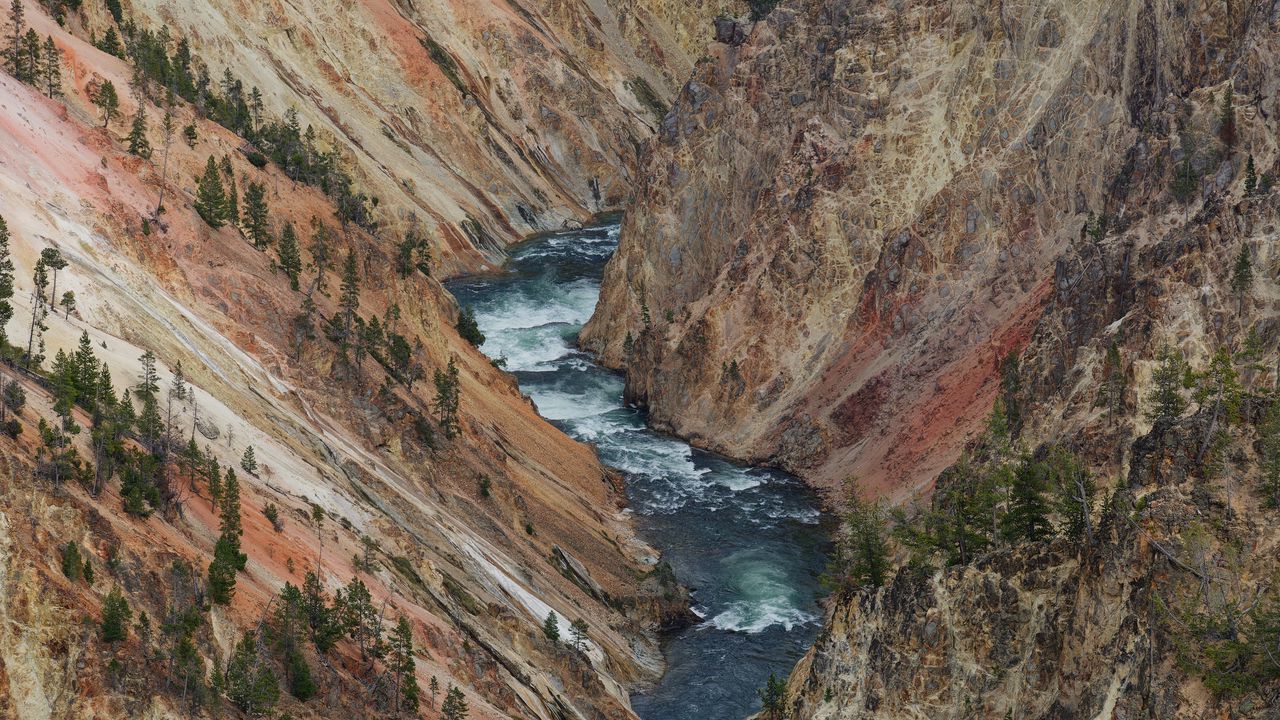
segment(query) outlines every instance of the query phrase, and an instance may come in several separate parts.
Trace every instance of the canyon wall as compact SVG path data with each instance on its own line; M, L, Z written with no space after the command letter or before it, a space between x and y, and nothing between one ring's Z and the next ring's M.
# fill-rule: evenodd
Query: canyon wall
M542 420L512 379L456 333L457 307L437 277L499 261L506 242L617 206L626 195L636 152L709 29L706 4L655 2L257 3L127 3L123 11L137 26L185 37L216 81L224 67L262 92L266 112L278 117L292 107L343 160L361 190L377 196L378 233L337 222L331 197L254 158L242 139L181 100L173 108L175 124L197 132L162 142L160 96L129 92L136 67L89 44L113 26L105 7L89 2L57 24L42 7L27 4L25 23L62 53L60 98L0 71L0 215L7 223L16 289L0 375L26 392L17 438L0 438L0 716L23 718L179 717L211 712L174 673L172 618L188 602L206 610L192 635L201 678L225 665L239 636L264 622L285 582L298 586L315 571L330 597L356 578L366 584L387 625L406 617L418 651L412 665L426 705L437 709L447 686L462 688L473 718L628 718L630 690L662 672L655 629L684 617L686 601L627 520L619 481L593 454ZM162 466L163 502L147 514L126 513L120 476L101 483L51 480L50 446L39 424L57 425L55 354L73 353L83 336L120 391L137 389L144 352L155 353L168 430L240 476L246 565L229 606L199 602L220 524L210 485L179 461ZM273 242L291 225L302 247L302 283L292 289L278 245L258 250L234 224L213 229L196 213L197 181L209 157L224 158L235 181L265 186ZM346 639L326 656L306 651L322 693L303 704L284 695L279 709L296 717L349 717L386 704L386 665L366 658ZM411 366L397 371L374 340L338 340L349 253L359 299L352 316L403 337ZM55 306L34 325L36 266L47 250L64 259L50 292L74 292L74 305ZM396 244L414 215L428 228L433 264L396 271ZM125 642L104 643L97 632L106 594L118 585L134 611ZM435 373L458 368L458 436L444 430ZM546 639L541 624L554 611L567 637L570 620L585 621L588 636L580 649ZM82 460L94 458L96 417L77 407L68 416L82 429L70 441ZM66 543L79 543L96 576L90 583L65 576L59 564ZM127 152L130 119L142 112L153 151L148 159ZM91 99L108 79L120 93L119 115L105 121ZM317 257L312 234L326 229L330 260ZM240 462L249 447L258 460L251 473ZM26 363L27 340L44 362Z
M504 246L532 233L583 221L600 211L618 209L630 192L639 144L649 136L711 34L711 3L629 0L400 2L389 0L347 3L176 3L139 0L123 3L125 14L142 26L187 38L216 83L228 69L249 88L260 88L265 109L278 117L291 107L354 167L360 189L380 199L375 214L391 237L400 235L415 217L429 229L446 273L497 265ZM68 26L85 35L102 36L113 23L102 4L85 4L83 14L71 14Z
M1146 211L1123 193L1135 179L1166 189L1182 155L1177 118L1188 99L1206 105L1235 80L1242 147L1253 153L1262 173L1274 160L1270 6L1231 14L1203 3L952 3L784 2L761 23L740 23L685 85L645 159L635 207L626 218L619 251L608 267L600 307L582 335L582 344L627 373L629 396L648 406L654 423L728 455L781 465L829 488L852 476L898 499L925 488L980 425L998 392L1000 363L1025 345L1055 287L1058 264L1085 240L1089 213L1125 222ZM1222 190L1242 174L1243 151L1223 160L1199 152L1196 164ZM1201 110L1191 131L1198 148L1214 143L1211 109Z
M1264 718L1274 713L1277 545L1274 512L1262 490L1275 457L1270 416L1280 339L1276 269L1277 7L1276 3L832 3L783 1L763 22L726 27L715 55L696 68L646 155L642 185L583 344L626 372L628 393L661 426L732 455L782 465L829 489L852 477L864 495L919 509L963 452L980 453L992 412L1027 451L1068 448L1098 483L1092 541L999 542L967 564L938 567L907 562L905 547L894 545L899 568L882 587L836 593L819 640L789 678L774 718ZM1153 423L1151 394L1158 355L1167 347L1203 374L1223 356L1242 398L1237 422L1224 422L1208 391L1188 393L1190 417Z

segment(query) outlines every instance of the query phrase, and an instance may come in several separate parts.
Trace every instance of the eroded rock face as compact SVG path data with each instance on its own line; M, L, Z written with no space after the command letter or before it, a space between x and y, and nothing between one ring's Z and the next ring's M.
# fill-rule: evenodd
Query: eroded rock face
M365 1L350 3L170 3L142 0L129 8L143 26L166 25L173 34L187 37L216 80L226 68L262 93L267 111L279 116L292 107L355 166L360 187L381 200L377 215L394 235L415 215L431 230L445 273L497 264L507 243L618 207L630 193L638 145L650 135L711 33L711 1L627 0L605 4L499 0L431 2ZM94 7L90 28L101 35L111 21L102 8Z
M1257 494L1233 492L1233 477L1208 475L1194 458L1205 427L1201 417L1158 427L1132 444L1133 469L1100 510L1098 543L1091 546L1064 539L993 551L971 565L926 574L905 568L881 590L836 600L825 631L791 676L788 691L790 717L818 720L924 717L937 718L1138 718L1271 717L1275 669L1264 656L1260 665L1227 661L1213 670L1200 653L1209 645L1248 635L1253 626L1236 614L1241 607L1273 601L1267 581L1277 570L1277 536L1270 524L1275 512L1261 506ZM1224 690L1233 671L1247 678L1244 690ZM1246 446L1231 451L1253 458Z
M1069 3L1037 0L1016 7L978 3L833 3L798 0L781 4L739 47L720 45L682 90L643 161L637 205L625 221L620 249L607 269L601 305L581 336L583 345L628 373L628 396L648 406L654 422L722 452L783 465L829 488L851 474L897 498L920 490L947 465L992 406L1002 358L1026 345L1052 297L1073 287L1088 213L1107 214L1136 234L1161 236L1173 168L1181 158L1178 127L1184 104L1194 112L1199 164L1212 161L1205 192L1239 193L1241 153L1224 165L1208 151L1215 131L1212 93L1234 81L1244 140L1262 169L1274 162L1274 34L1265 12L1227 17L1198 2L1177 11L1154 3Z

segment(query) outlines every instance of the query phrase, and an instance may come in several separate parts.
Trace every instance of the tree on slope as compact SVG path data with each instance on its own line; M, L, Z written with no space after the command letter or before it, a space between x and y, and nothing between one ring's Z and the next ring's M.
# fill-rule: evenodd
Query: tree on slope
M105 79L92 93L91 100L103 113L104 122L103 127L108 127L111 121L119 115L119 97L113 82Z
M197 178L197 198L195 202L195 208L197 212L211 228L217 229L223 227L227 223L229 213L227 197L217 164L212 155L207 158L206 167L202 175Z

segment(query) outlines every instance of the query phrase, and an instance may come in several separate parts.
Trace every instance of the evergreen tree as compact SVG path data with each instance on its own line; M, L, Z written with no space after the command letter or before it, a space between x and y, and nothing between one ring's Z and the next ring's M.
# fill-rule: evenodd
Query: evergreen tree
M1239 309L1243 312L1244 299L1252 288L1254 276L1251 256L1247 243L1242 245L1234 263L1230 283L1231 291L1236 295Z
M1258 181L1253 155L1250 154L1247 160L1245 172L1244 187L1244 192L1245 196L1251 196L1257 191Z
M460 309L458 319L456 325L456 329L461 337L477 347L481 346L485 341L485 336L479 328L474 311L470 306L465 306Z
M162 172L156 208L154 215L158 219L165 210L163 203L165 192L167 188L167 173L171 148L176 126L172 110L174 101L173 91L169 91L166 98L165 113L162 120L161 130L164 154L162 164Z
M341 293L339 299L339 309L341 313L342 331L342 340L344 344L349 343L352 337L352 333L359 306L360 279L355 251L349 250L345 259L341 283Z
M183 131L183 138L189 148L194 149L198 141L198 134L197 129L194 123L184 126Z
M74 583L81 579L84 566L79 544L75 542L68 542L63 546L62 551L61 565L63 574Z
M0 217L0 353L8 347L8 338L6 330L7 323L12 319L14 312L12 304L15 289L14 274L15 270L9 247L11 235L4 217Z
M762 708L760 716L761 720L784 720L785 716L786 688L785 680L778 679L775 675L771 674L767 680L764 688L757 691L762 704Z
M469 708L464 695L460 689L450 685L445 695L445 699L441 705L441 712L440 716L441 720L465 720L468 716L469 712Z
M228 158L224 156L222 163L222 169L227 178L227 222L233 227L241 227L242 217L239 204L239 194L233 169Z
M1098 398L1095 404L1105 408L1109 421L1114 425L1123 410L1125 392L1127 385L1127 381L1118 345L1113 341L1108 347L1103 364L1103 378Z
M139 98L137 110L132 120L131 129L127 139L128 151L134 155L145 158L150 158L152 154L152 148L147 136L147 124L143 104Z
M240 538L243 532L241 523L239 489L238 480L233 470L228 467L225 481L221 489L220 516L220 536L215 545L214 556L208 571L208 587L211 600L215 603L224 605L229 604L234 593L237 573L245 568L248 558L241 550Z
M1243 396L1243 391L1235 365L1235 358L1226 347L1218 347L1205 371L1195 374L1196 385L1194 397L1200 409L1208 412L1208 420L1197 456L1197 463L1203 465L1212 452L1215 457L1229 439L1226 429L1238 422Z
M589 628L585 620L580 618L571 622L570 627L570 634L572 643L579 652L585 652L586 642L588 636Z
M29 28L21 39L19 58L19 72L16 77L23 82L38 86L41 79L43 64L41 56L42 43L34 29Z
M1153 386L1147 398L1149 408L1146 412L1146 417L1149 422L1169 421L1180 419L1186 408L1186 400L1183 394L1186 371L1185 363L1180 353L1166 346L1161 349L1158 356L1158 365L1152 376Z
M109 12L116 23L117 24L123 24L123 12L120 0L106 0L106 5Z
M6 45L4 51L5 67L8 72L16 78L21 79L23 63L23 45L22 40L26 30L25 19L25 10L21 0L12 0L9 13L9 32L6 38Z
M102 111L104 120L104 128L108 127L109 123L119 115L119 97L112 81L104 80L93 92L91 98L93 103Z
M301 257L297 239L292 223L286 223L282 233L278 248L279 264L289 279L291 290L298 291L300 287L299 281L301 270Z
M316 272L315 289L323 293L325 290L325 272L330 269L333 261L330 230L316 218L311 219L313 229L309 251L312 256L312 266Z
M382 656L385 649L383 645L381 617L373 602L371 593L359 577L352 579L339 599L338 605L341 609L342 620L350 638L356 642L363 658L377 658Z
M126 59L126 50L115 27L109 27L102 40L97 45L98 49L109 54L122 59Z
M1233 147L1237 140L1237 129L1234 108L1234 99L1233 86L1228 84L1223 98L1219 116L1219 137L1223 143L1229 147Z
M435 405L438 422L447 439L452 439L461 434L461 427L459 418L460 402L460 386L459 373L454 359L450 358L446 371L436 370L434 376L434 382L436 390Z
M103 641L109 643L118 642L127 639L128 627L131 616L131 611L118 586L114 586L103 602L103 615L100 627L100 636Z
M51 99L63 95L61 69L63 53L58 47L51 36L47 36L43 45L41 79L44 86L46 95Z
M1092 546L1094 539L1093 512L1096 490L1094 481L1077 457L1065 450L1054 447L1043 464L1048 484L1056 491L1057 513L1061 520L1061 531L1070 539Z
M244 194L244 207L245 229L246 233L257 249L265 249L271 242L271 236L268 218L268 209L265 188L262 184L250 181L246 187Z
M888 551L884 513L879 505L864 502L858 495L855 482L851 480L846 483L847 497L841 519L841 526L828 571L830 581L841 593L852 593L864 588L876 588L884 583L889 569Z
M556 613L553 611L547 615L543 625L543 632L545 637L553 643L558 643L560 639L560 633L558 619Z
M310 630L310 637L318 652L325 653L332 649L345 630L338 614L329 606L326 594L317 574L313 571L307 571L302 590L304 615Z
M279 683L269 664L261 658L255 633L246 632L236 646L227 664L224 681L226 695L236 707L251 717L260 717L269 714L279 697Z
M254 448L250 444L244 452L240 463L243 470L251 475L256 475L258 470L258 466L255 455Z
M210 227L217 229L227 224L229 215L227 197L216 162L211 154L207 160L205 172L197 178L197 198L195 202L195 209Z
M389 641L388 666L393 674L395 686L393 693L394 699L394 708L396 712L407 712L410 716L417 717L421 692L416 680L416 669L412 631L407 619L401 616L391 634Z
M1260 488L1264 506L1271 508L1280 508L1280 400L1273 399L1268 408L1266 417L1260 428L1261 444L1260 453L1262 477Z
M1187 206L1194 198L1199 185L1199 176L1194 167L1191 154L1187 153L1174 172L1171 187L1171 192L1177 202Z
M1028 456L1023 458L1013 475L1007 511L1001 519L1001 530L1006 539L1013 542L1023 540L1035 542L1047 537L1052 529L1048 519L1050 510L1045 494L1047 485L1043 466Z

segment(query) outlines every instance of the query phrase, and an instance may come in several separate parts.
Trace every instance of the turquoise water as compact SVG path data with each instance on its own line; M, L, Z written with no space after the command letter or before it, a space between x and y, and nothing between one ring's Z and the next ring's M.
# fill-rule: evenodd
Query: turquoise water
M760 708L756 691L771 673L785 675L811 643L819 627L819 581L827 540L815 498L794 478L781 472L738 465L647 428L643 411L623 405L623 378L602 368L574 347L576 336L596 305L603 265L616 247L618 226L606 226L539 238L515 248L506 274L453 280L448 286L462 304L471 306L487 339L481 350L495 358L503 358L543 415L574 438L595 444L603 462L624 472L631 508L642 536L662 551L683 584L691 589L700 622L667 638L663 644L669 670L656 686L632 698L637 713L646 720L739 720Z

